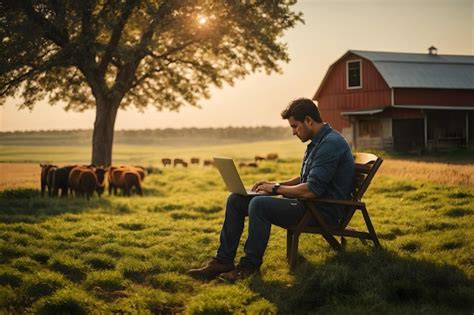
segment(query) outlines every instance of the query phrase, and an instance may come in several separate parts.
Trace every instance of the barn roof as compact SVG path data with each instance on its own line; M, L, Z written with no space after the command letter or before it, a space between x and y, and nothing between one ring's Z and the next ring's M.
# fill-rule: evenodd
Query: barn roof
M382 52L354 50L350 50L330 66L314 98L317 98L322 88L334 65L344 58L349 54L353 54L368 60L373 64L390 88L422 88L445 89L474 89L474 56L464 55L445 55L387 52Z
M449 89L474 89L474 56L450 55L438 55L405 53L377 52L350 50L353 53L371 61L390 87L391 88L426 88Z

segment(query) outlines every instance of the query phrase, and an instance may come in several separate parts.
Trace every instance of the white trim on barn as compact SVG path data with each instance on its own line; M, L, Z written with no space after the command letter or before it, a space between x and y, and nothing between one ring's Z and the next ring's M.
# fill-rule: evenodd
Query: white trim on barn
M346 89L361 89L363 86L363 78L362 63L362 59L354 59L352 60L347 60L346 63ZM354 62L359 62L360 67L359 68L360 82L359 86L354 86L350 87L349 84L349 63L353 63Z

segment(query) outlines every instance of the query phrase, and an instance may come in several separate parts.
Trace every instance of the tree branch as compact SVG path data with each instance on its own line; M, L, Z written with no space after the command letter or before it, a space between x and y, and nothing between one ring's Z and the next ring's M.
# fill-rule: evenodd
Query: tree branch
M90 0L83 0L81 3L81 32L83 37L90 37L92 34L91 12Z
M27 72L13 78L0 86L0 97L5 96L11 88L27 79L27 78L36 74L42 72L46 71L58 66L68 66L73 65L62 61L70 59L68 57L69 50L65 50L61 50L52 56L47 60L40 64L34 65L28 65L31 69Z
M199 38L195 38L179 45L176 47L172 48L165 52L161 54L157 55L152 51L148 50L145 50L146 55L151 56L153 59L158 60L166 59L169 56L188 47L195 43L199 42Z
M139 44L135 47L133 56L134 55L136 56L135 60L140 60L146 56L146 51L153 37L153 35L156 29L157 24L167 15L172 8L172 1L166 0L158 9L153 17L152 22L148 26L148 27L144 32Z
M128 19L136 5L139 3L139 0L128 0L124 8L123 12L118 21L113 29L111 37L104 54L99 65L98 70L101 76L104 75L109 63L111 62L112 56L116 49L119 43L124 28Z
M163 70L160 68L156 69L154 69L151 71L146 72L146 73L139 78L134 81L131 86L131 90L132 89L136 87L142 83L145 80L149 78L154 74L161 72Z
M30 0L22 0L22 5L24 13L40 27L45 33L47 38L49 39L59 46L62 47L66 46L69 42L69 38L68 38L66 29L61 30L59 29L47 19L39 13L35 11L32 4Z

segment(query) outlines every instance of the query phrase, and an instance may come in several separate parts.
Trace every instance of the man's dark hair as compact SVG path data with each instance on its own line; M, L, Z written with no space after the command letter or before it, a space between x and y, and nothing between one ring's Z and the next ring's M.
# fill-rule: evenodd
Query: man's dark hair
M316 122L321 123L322 119L319 110L317 106L311 99L305 98L301 98L294 100L290 103L286 109L282 111L281 116L284 119L288 119L291 117L298 121L303 122L306 116L310 117Z

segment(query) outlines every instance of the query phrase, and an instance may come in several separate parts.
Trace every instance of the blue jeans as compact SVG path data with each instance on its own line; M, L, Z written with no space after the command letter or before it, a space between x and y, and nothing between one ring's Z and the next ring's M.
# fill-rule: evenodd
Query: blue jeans
M285 228L285 227L298 224L306 211L304 205L296 199L280 198L268 196L244 196L232 193L228 196L225 217L220 236L220 245L217 251L216 257L224 263L232 263L234 260L244 226L245 217L249 216L248 236L244 246L245 255L240 259L240 264L258 268L262 264L262 260L269 238L272 224ZM315 221L311 222L316 225Z

